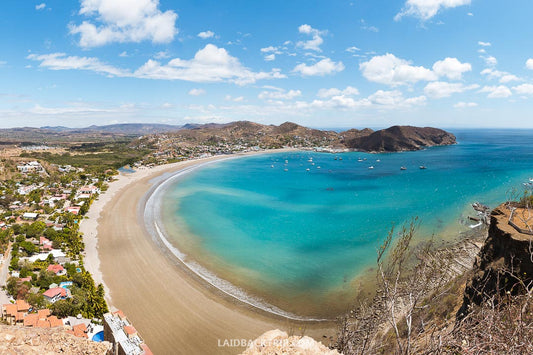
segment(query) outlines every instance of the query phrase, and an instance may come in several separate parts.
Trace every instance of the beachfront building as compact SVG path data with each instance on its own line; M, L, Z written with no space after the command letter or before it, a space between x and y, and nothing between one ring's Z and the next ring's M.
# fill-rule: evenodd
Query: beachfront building
M122 311L118 310L118 311L104 314L104 340L113 343L113 355L152 355L151 351L144 341Z

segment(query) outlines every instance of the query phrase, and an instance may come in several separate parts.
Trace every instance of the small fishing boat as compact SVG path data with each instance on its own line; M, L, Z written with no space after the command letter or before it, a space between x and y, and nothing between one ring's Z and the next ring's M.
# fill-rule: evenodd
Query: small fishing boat
M376 162L381 162L381 160L379 159L377 159Z
M400 170L407 170L407 168L403 166L402 167L401 165Z
M423 169L427 169L427 167L423 165L422 165L418 168Z
M368 169L374 169L374 166L369 166Z
M359 157L358 162L363 162L363 160L364 159L360 158Z
M274 165L271 165L271 168L274 168Z

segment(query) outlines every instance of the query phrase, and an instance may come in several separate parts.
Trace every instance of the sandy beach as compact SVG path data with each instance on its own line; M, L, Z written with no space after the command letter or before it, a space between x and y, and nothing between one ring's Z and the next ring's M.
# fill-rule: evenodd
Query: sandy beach
M86 247L85 266L93 275L96 282L104 284L110 308L123 310L155 354L237 354L245 348L235 346L222 346L233 339L254 339L267 330L278 328L296 334L305 333L320 341L323 335L332 335L332 323L303 323L284 319L251 309L228 297L223 297L188 273L174 256L163 251L146 231L140 216L147 192L152 188L154 179L164 173L173 172L212 160L228 158L223 156L183 162L138 171L132 174L120 175L92 206L81 226ZM241 342L230 341L232 345Z

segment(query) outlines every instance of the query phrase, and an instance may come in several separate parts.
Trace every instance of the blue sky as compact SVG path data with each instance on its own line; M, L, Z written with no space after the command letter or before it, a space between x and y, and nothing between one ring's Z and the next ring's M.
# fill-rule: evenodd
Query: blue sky
M148 122L173 124L219 122L242 120L276 124L291 121L314 127L381 127L398 124L450 127L533 127L533 28L530 24L533 4L530 0L503 1L499 0L442 0L230 1L120 0L40 1L25 0L0 2L0 127L61 125L73 127L130 122Z

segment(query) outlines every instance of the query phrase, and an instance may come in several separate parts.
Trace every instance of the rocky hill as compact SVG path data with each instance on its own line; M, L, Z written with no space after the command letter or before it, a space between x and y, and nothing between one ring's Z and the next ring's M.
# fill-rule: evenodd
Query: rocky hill
M454 135L450 133L440 129L429 127L394 126L389 128L373 132L363 132L368 134L360 134L352 138L345 139L345 145L349 148L366 151L377 152L392 152L399 151L418 150L426 147L442 145L456 144L456 139ZM362 130L357 133L362 133Z
M243 146L252 147L256 146L265 149L287 147L307 148L322 147L330 149L352 150L374 152L385 152L411 150L418 150L429 146L455 144L456 140L453 134L439 129L426 127L396 126L387 129L376 131L367 128L362 130L352 129L342 132L328 131L308 128L288 121L278 126L272 125L264 125L247 121L240 121L219 125L188 125L177 131L159 135L146 136L139 144L154 147L158 144L163 150L171 146L175 148L190 148L196 146L227 147ZM167 142L162 142L162 135Z
M48 355L57 354L65 354L80 355L84 354L99 355L111 354L111 344L107 342L98 343L66 333L64 329L54 328L34 328L14 326L0 325L0 354Z

